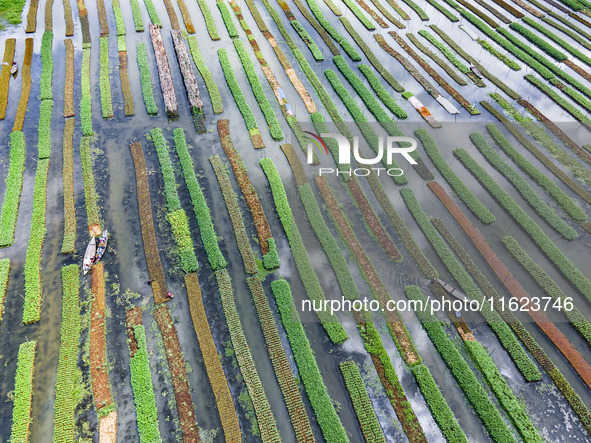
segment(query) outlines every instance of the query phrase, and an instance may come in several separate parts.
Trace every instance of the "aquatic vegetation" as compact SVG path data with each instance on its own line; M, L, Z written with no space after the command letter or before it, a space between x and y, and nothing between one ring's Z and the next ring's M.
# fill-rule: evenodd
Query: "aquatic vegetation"
M83 48L83 56L81 70L81 88L80 111L81 127L83 136L93 136L92 117L92 111L91 107L92 102L90 82L90 63L91 51L90 47Z
M352 0L343 0L343 2L347 7L360 22L367 30L372 31L376 29L372 22L364 15L358 7L354 4Z
M198 223L200 234L210 265L214 271L225 267L227 263L218 245L219 239L216 233L211 217L211 213L195 174L193 161L189 153L184 134L183 129L177 127L173 132L176 151L179 158L185 183L189 192L194 212Z
M521 70L521 66L516 62L504 54L501 53L494 48L487 40L479 39L478 42L482 47L492 55L498 59L511 69L515 71Z
M60 340L54 409L55 413L53 441L74 441L76 432L76 420L75 411L78 401L76 397L77 364L77 358L80 335L79 282L79 267L74 264L62 267L61 273L62 281L62 319L60 329Z
M450 370L453 377L489 433L493 441L502 442L515 441L510 430L503 420L499 412L457 348L453 342L447 335L438 319L427 310L417 310L416 314L440 355ZM418 286L406 286L405 293L410 300L421 300L425 305L427 301Z
M33 392L33 380L36 346L36 341L27 341L20 345L18 353L17 370L16 369L11 434L10 441L15 442L25 442L29 441L31 418L31 407Z
M210 96L214 113L217 114L223 112L223 106L221 97L216 83L200 52L196 36L188 36L187 40L189 45L189 49L191 53L194 62L198 70L204 81Z
M414 11L414 13L415 11L422 21L427 21L430 19L429 18L425 11L417 4L414 1L410 0L403 0L403 2L407 4Z
M366 56L368 60L376 70L396 92L402 92L405 90L392 75L379 61L351 24L345 17L341 17L340 21L344 26L347 31Z
M227 5L222 1L217 1L216 4L221 14L224 24L229 35L233 39L239 37L237 29L232 19L232 15L228 9Z
M230 335L236 358L250 398L253 405L262 439L271 442L279 442L280 438L272 411L265 393L254 362L251 351L246 339L235 303L234 294L230 278L226 268L215 272L218 284L220 296L226 322Z
M66 118L65 123L62 154L63 156L63 170L62 168L63 184L64 212L64 232L63 241L61 249L61 254L68 254L75 252L76 230L75 197L74 196L74 179L73 174L74 170L73 149L73 137L75 125L75 120L72 118Z
M253 251L250 245L250 240L246 232L242 215L236 194L233 190L226 171L226 167L218 155L209 158L219 184L230 218L232 226L240 254L243 260L245 271L248 274L256 274L258 271Z
M133 18L136 31L137 32L143 32L144 30L144 26L140 7L139 0L130 0Z
M356 62L361 60L361 58L352 45L342 36L336 30L329 22L325 17L315 0L305 0L314 15L320 24L330 35L343 49L351 59L351 60Z
M377 443L386 441L384 435L377 418L358 368L354 361L343 361L339 366L348 393L351 399L352 404L364 437L367 442Z
M254 225L256 230L265 268L272 269L279 267L279 258L277 254L276 246L271 234L270 228L256 191L249 178L246 167L240 155L233 145L230 137L229 120L218 120L218 130L221 143L225 153L230 163L237 182L242 193L249 208ZM272 243L268 242L272 239Z
M291 347L298 370L311 405L315 413L317 421L326 440L333 442L347 442L348 438L336 412L333 404L329 396L313 352L294 304L289 283L282 279L271 282L272 292L277 304L277 309Z
M427 131L423 129L416 129L415 134L423 146L427 154L437 169L453 190L457 197L464 202L469 209L477 216L482 223L489 224L494 222L495 218L489 209L485 207L459 176L453 171L441 154L436 144Z
M53 99L52 89L53 67L53 57L52 53L53 35L52 31L45 31L42 38L41 49L41 56L42 66L40 80L40 100Z
M237 414L234 405L225 374L221 364L204 308L198 277L196 273L185 274L185 282L187 289L189 307L195 332L209 381L212 387L220 420L225 437L230 440L242 438Z
M188 224L188 219L184 210L182 209L167 213L167 219L170 224L179 252L181 266L185 272L194 272L198 270L199 266L195 255L193 242Z
M150 70L147 57L147 51L144 43L138 43L136 47L136 55L140 72L140 79L142 90L142 94L148 114L155 115L158 113L158 109L154 99L152 82Z
M4 313L4 305L7 289L11 264L10 259L6 258L0 260L0 323Z
M265 158L259 162L265 173L270 185L276 210L280 221L283 227L290 246L295 263L307 293L309 299L318 303L322 303L326 298L323 290L320 284L308 257L304 244L298 229L293 220L291 209L280 177L271 159ZM344 342L348 337L346 332L335 315L331 315L327 312L323 310L317 313L322 324L332 342L336 344Z
M544 293L556 300L562 301L567 297L562 290L548 274L525 252L516 239L510 236L505 236L501 241L507 250L520 265L534 280ZM591 325L577 307L573 306L570 310L565 309L563 311L568 320L583 339L589 344L591 344Z
M520 34L547 54L559 62L568 58L565 54L558 50L541 38L523 26L518 23L511 23L510 28Z
M385 88L369 66L364 64L359 64L358 67L366 79L376 95L391 112L399 118L404 119L408 116L405 110L400 107L400 106L392 96Z
M38 125L38 159L45 159L49 158L51 151L51 123L53 107L53 100L48 99L46 100L42 100L40 106L40 115Z
M306 44L310 50L313 56L316 61L324 61L324 56L320 49L306 30L299 21L295 20L290 20L290 23L294 29Z
M206 0L197 0L197 2L205 21L207 30L211 40L220 40L220 36L219 36L215 22L209 8Z
M462 86L464 86L468 83L447 64L442 59L421 43L415 35L411 33L407 33L407 38L423 53L430 58L448 74L456 83Z
M144 0L145 5L151 20L152 24L160 28L162 27L162 23L159 18L157 14L157 12L152 1L153 0Z
M109 49L108 36L102 36L100 39L100 76L99 80L100 86L101 106L103 118L109 118L113 117L113 112L111 94L111 90L109 74Z
M0 76L0 120L5 118L6 109L8 101L9 82L11 75L12 62L14 57L16 41L14 38L7 38L5 44L5 48Z
M14 241L14 237L20 202L21 193L23 185L23 176L25 168L26 151L24 135L22 131L15 131L10 133L10 161L8 171L5 180L5 188L2 209L0 216L0 247L10 246Z
M133 390L137 424L140 442L157 442L162 441L158 425L158 413L152 380L144 326L140 324L134 325L128 325L128 328L133 328L133 340L130 341L130 371L131 385Z
M268 100L250 57L241 40L235 39L233 43L243 67L244 71L251 86L253 93L269 127L270 134L273 140L277 141L281 140L285 137L282 130L273 108Z
M4 1L0 3L0 17L4 19L9 23L15 25L20 24L22 20L22 13L26 0L12 0L10 1Z
M98 198L95 187L93 171L93 163L91 149L92 137L84 136L80 142L80 155L84 185L84 191L87 216L87 224L90 226L100 224L99 214L97 202Z
M42 293L41 272L41 252L44 240L46 228L45 214L46 208L46 189L49 163L49 159L38 159L33 194L33 207L29 240L26 255L24 271L25 281L25 298L22 323L29 324L39 321L40 315Z
M444 15L452 22L458 22L459 20L455 15L446 8L442 6L440 2L436 0L427 0L428 3L435 8Z
M455 149L454 154L462 163L478 180L489 193L512 217L524 230L544 253L553 264L587 299L591 301L591 282L564 254L518 204L511 198L509 194L500 187L481 166L477 164L465 150L461 149Z
M487 161L508 180L537 213L564 238L568 240L573 240L579 237L577 232L560 218L553 209L552 209L539 197L535 191L529 184L520 174L505 163L502 159L490 146L482 134L476 132L469 135L470 139Z
M150 131L150 135L155 147L163 176L164 186L164 190L166 198L168 212L173 212L181 208L180 200L177 191L177 187L175 179L174 168L169 156L169 148L160 128L155 128Z

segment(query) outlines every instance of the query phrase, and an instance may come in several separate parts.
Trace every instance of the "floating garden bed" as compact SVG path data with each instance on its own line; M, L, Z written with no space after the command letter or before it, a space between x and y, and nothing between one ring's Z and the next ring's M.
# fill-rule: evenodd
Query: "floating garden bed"
M38 0L31 0L27 16L27 23L25 33L34 33L36 30L37 23L36 19L38 6ZM17 20L13 20L20 24L20 19Z
M340 54L340 51L324 28L321 25L304 5L301 0L294 0L294 3L304 17L310 24L320 36L333 55L337 55ZM263 0L263 3L268 11L272 8L268 0ZM278 2L283 10L286 11L284 5L288 5L283 1L278 1Z
M255 149L260 149L265 147L259 131L257 122L242 92L241 88L236 79L230 62L227 53L225 49L222 48L218 50L218 57L227 83L231 93L244 119L245 124L250 136Z
M25 38L25 53L21 70L22 83L21 94L19 101L14 124L12 130L13 131L22 131L30 93L31 85L31 63L33 52L33 38Z
M20 345L18 353L17 370L16 369L12 419L12 424L10 441L15 442L28 442L30 434L31 414L31 408L33 392L33 378L36 347L37 343L34 341L28 341Z
M358 67L368 82L375 94L390 111L400 119L407 118L407 114L405 110L401 108L393 97L381 83L377 76L373 72L369 66L364 64L359 64Z
M269 182L278 216L290 245L294 260L309 299L321 304L326 299L324 293L308 257L306 251L304 244L298 229L294 221L290 206L280 177L271 159L263 159L259 162ZM331 315L325 311L319 311L318 316L326 332L333 343L338 344L344 342L347 338L346 332L335 315Z
M111 95L111 88L109 74L110 69L109 66L109 39L108 35L100 37L100 76L99 80L100 86L101 106L103 118L112 118L113 116L112 100Z
M64 117L72 117L75 115L74 102L74 82L75 78L74 57L74 47L72 39L66 39L64 42L66 50L66 79L64 87L64 111L63 113Z
M0 323L4 313L4 305L7 289L11 264L10 259L6 258L0 260Z
M246 340L234 299L234 293L229 275L226 269L216 271L216 273L222 306L236 358L250 398L254 408L259 428L263 441L276 442L281 441L275 420L269 403L265 393L254 362L250 348Z
M492 55L498 59L511 69L515 71L521 70L521 66L509 57L501 53L494 48L489 42L485 40L479 39L478 42L482 47Z
M158 113L158 109L154 99L150 69L147 57L147 51L144 43L138 43L136 47L136 53L140 74L140 79L143 97L147 112L151 115L155 115Z
M186 365L173 319L167 305L161 305L152 312L162 335L163 342L168 364L170 371L177 409L179 415L180 425L184 441L199 441L199 435L191 393L187 375Z
M227 264L219 248L218 242L219 240L214 227L209 208L195 174L194 165L187 146L183 130L180 128L174 129L174 140L177 154L179 158L185 183L189 192L195 215L198 223L200 235L210 264L213 270L223 269Z
M55 412L53 437L55 441L74 441L76 430L76 417L75 410L78 402L76 388L78 376L77 362L80 331L79 284L79 269L77 265L74 264L62 267L62 319L60 329L60 341L56 385L56 395L54 407Z
M162 28L162 23L159 18L155 7L152 1L153 0L144 0L144 3L148 12L151 21L153 25L159 27L157 28Z
M43 34L41 46L41 56L42 66L39 84L40 84L40 97L41 101L53 98L52 88L53 70L53 56L52 52L53 38L53 33L50 31L45 31Z
M8 38L5 42L5 49L3 57L2 66L0 73L0 120L4 120L8 101L9 83L11 75L12 62L14 58L16 39L12 38Z
M160 29L154 25L150 25L149 30L159 76L160 84L163 96L166 112L169 117L178 116L178 105L166 52Z
M250 245L250 240L246 232L242 215L236 194L234 192L226 171L226 167L218 155L209 158L217 179L229 214L239 251L242 258L246 274L256 274L258 270L256 263L254 254Z
M49 163L49 159L38 159L34 186L33 191L33 207L31 223L31 227L24 268L25 286L25 298L22 322L26 324L34 323L39 321L40 317L42 294L41 269L41 253L46 231L46 191Z
M230 137L229 120L218 120L218 130L221 143L225 153L229 160L237 182L251 213L254 225L257 232L258 240L263 258L263 263L267 269L273 269L279 266L278 258L274 240L273 240L268 222L255 189L251 182L245 165L240 155L235 148Z
M191 53L194 62L199 72L205 83L207 89L209 93L212 104L214 115L223 112L222 100L216 83L213 78L213 77L202 56L198 46L197 39L195 36L188 36L187 40L189 45L189 49Z
M25 168L26 152L24 133L20 131L13 131L10 135L10 161L7 175L5 181L5 188L2 209L0 216L0 247L5 247L13 244L23 183L23 176Z
M73 138L75 126L75 122L74 118L66 118L65 123L62 149L63 163L62 175L63 179L64 218L64 232L63 241L61 249L61 254L69 254L75 252L76 230L75 196L74 195L74 179L73 174L74 170L73 151Z
M80 112L82 135L87 137L93 135L92 116L92 102L90 80L90 73L91 51L90 46L83 49L83 54L81 70L81 89Z
M144 26L140 7L139 0L130 0L135 29L136 29L136 32L143 32L144 30Z
M159 429L158 414L155 395L152 381L149 358L146 339L146 333L142 321L142 314L141 307L128 308L126 325L128 333L128 342L130 349L130 371L131 385L134 396L137 426L140 443L161 442L162 440Z
M201 290L197 274L195 273L185 274L185 283L187 288L189 307L191 313L192 321L203 359L208 378L213 391L219 416L224 434L226 440L233 441L241 439L241 432L238 418L225 374L221 364L204 308Z
M293 300L289 283L281 278L272 282L271 287L274 296L281 321L292 349L293 355L303 384L323 435L327 441L336 442L347 442L348 438L336 412L333 402L329 396L320 371L317 364L315 355L311 347L300 319Z
M418 138L430 159L440 173L448 183L454 192L478 218L482 223L489 224L494 222L495 218L491 211L482 204L471 190L465 185L463 181L450 167L441 154L434 141L425 129L417 129L414 135Z
M343 0L343 2L347 7L365 28L370 31L374 31L376 29L372 22L365 16L353 2L352 0ZM369 13L371 10L363 0L357 0L357 3L362 6L365 11Z
M195 29L191 19L189 11L184 0L177 0L177 1L186 30L189 34L193 34L195 33Z
M556 212L551 208L540 198L536 192L522 176L508 165L503 160L490 146L483 135L479 133L471 133L470 139L480 152L491 165L504 176L540 216L557 232L564 238L568 240L573 240L579 237L577 232L560 218Z
M81 138L80 147L80 156L82 167L82 172L84 184L84 192L87 218L87 222L90 231L100 235L100 221L97 200L98 202L98 197L95 186L93 171L93 163L91 151L92 137L85 136ZM95 229L96 225L99 227Z
M152 281L151 287L155 302L160 304L168 299L166 295L168 291L163 268L159 253L159 248L157 242L150 198L148 173L146 166L145 159L141 143L138 142L129 144L134 164L136 180L136 188L138 203L138 209L143 246L149 277Z
M386 441L384 435L377 418L357 365L352 361L343 361L339 366L348 393L350 398L362 432L366 443L378 443Z
M96 0L98 14L100 29L100 33L101 37L109 34L109 28L106 9L105 5L104 0Z

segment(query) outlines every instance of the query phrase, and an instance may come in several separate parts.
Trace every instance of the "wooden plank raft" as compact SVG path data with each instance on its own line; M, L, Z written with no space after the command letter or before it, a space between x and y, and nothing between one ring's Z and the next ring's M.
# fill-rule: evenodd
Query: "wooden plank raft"
M166 112L169 117L173 117L178 116L178 105L166 52L160 29L156 26L151 24L149 27L150 36L156 60L161 88L165 105Z

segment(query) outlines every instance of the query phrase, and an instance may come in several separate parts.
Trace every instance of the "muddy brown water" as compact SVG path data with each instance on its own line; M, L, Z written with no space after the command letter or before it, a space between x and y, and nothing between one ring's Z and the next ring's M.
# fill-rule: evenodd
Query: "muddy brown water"
M151 48L147 32L135 33L129 2L120 2L126 25L130 81L136 116L125 118L119 82L114 20L110 2L106 2L110 31L111 84L115 119L104 121L100 113L98 19L94 2L87 1L93 46L91 72L95 159L94 171L102 220L113 236L104 259L107 275L107 351L113 395L118 407L118 440L138 440L129 374L129 358L124 325L127 306L142 303L161 432L167 441L177 441L181 435L161 337L150 312L154 305L149 290L138 215L133 165L128 146L131 141L142 140L149 170L151 195L161 255L171 291L177 296L170 305L185 358L199 426L212 436L221 427L191 322L186 296L170 230L165 219L165 200L157 156L144 135L153 127L184 128L200 183L204 189L229 267L242 324L283 440L293 441L292 431L249 295L226 208L207 158L215 153L225 158L214 127L216 118L229 118L233 142L243 157L278 244L282 266L279 273L291 281L296 301L305 297L284 233L277 219L267 181L257 162L263 157L272 157L282 177L296 218L303 213L285 157L270 136L214 3L209 4L222 40L213 43L205 33L204 21L195 1L187 1L202 52L222 94L225 113L213 116L207 91L198 76L209 134L196 135L170 38L165 40L181 114L172 122L165 117L153 54L148 52L159 116L148 117L143 102L134 45L141 41ZM60 256L63 226L63 210L60 145L63 132L64 30L62 2L54 2L54 108L52 120L52 153L47 190L47 230L42 257L43 301L40 323L21 327L24 261L30 227L36 151L41 41L44 5L40 3L32 69L32 87L25 123L27 157L23 189L14 246L0 251L0 258L10 257L12 264L3 322L0 326L0 399L6 400L13 389L18 345L28 339L38 340L32 413L31 441L50 441L53 431L55 384L61 315L60 267L81 260L87 236L80 158L75 149L75 187L77 222L77 254ZM362 439L338 369L338 362L351 357L360 365L373 405L389 442L406 440L350 316L341 316L350 338L342 347L331 346L319 324L310 320L304 324L330 396L342 406L339 415L353 442ZM524 402L535 424L549 441L584 441L587 436L573 412L545 374L541 383L526 384L487 326L475 322L470 325L512 387ZM453 147L470 147L467 137L445 128L432 132L444 156L486 206L492 209L498 221L486 227L467 214L530 294L540 293L534 282L516 266L499 241L505 235L513 235L588 316L591 311L586 301L560 276L526 236L451 155ZM234 359L225 353L229 340L213 274L208 266L182 175L176 174L181 200L189 218L200 266L199 277L210 326L235 400L244 390ZM413 314L404 314L411 336L470 440L487 441L483 428ZM404 261L393 265L364 228L362 218L338 180L330 180L351 222L393 298L403 298L402 288L408 284L427 285L403 248ZM424 1L418 1L433 21L474 53L490 69L553 120L568 121L568 116L522 80L523 74L509 71ZM236 76L257 119L267 149L254 151L217 61L216 50L227 47ZM381 337L429 441L443 439L408 369L404 365L382 322L378 320ZM569 243L558 238L519 196L472 148L471 152L586 275L591 275L589 256L590 236L579 229L580 239ZM440 217L502 294L507 296L480 256L414 171L408 170L409 183L429 216ZM401 67L379 48L368 33L361 33L382 63L442 121L476 121L464 112L451 118ZM260 33L245 5L241 5L250 27L296 114L307 120L304 107L264 37ZM339 297L331 269L308 224L298 218L298 226L327 297ZM452 280L410 215L391 180L381 181L418 243L444 279ZM321 73L326 68L336 69L321 41L294 6L292 11L319 44L327 60L316 64L281 14L281 18L318 75L346 121L350 116ZM591 396L565 361L531 323L525 324L590 408ZM0 140L8 140L20 94L20 76L11 82L6 121L0 122ZM80 434L96 438L97 417L88 397L77 410ZM75 104L80 100L81 37L76 5L71 1L75 24ZM262 4L254 2L306 87L317 98ZM12 402L0 401L0 441L9 440ZM17 37L16 60L23 60L25 32L19 27L0 32L0 47L9 36ZM396 245L401 244L364 180L359 181ZM465 86L459 91L475 103L495 90L487 80L487 89ZM586 358L591 358L590 349L567 324L558 325ZM340 244L362 296L370 292L344 245ZM8 143L0 142L0 192L8 166ZM246 441L254 441L245 407L236 404ZM584 129L564 123L563 127L579 144L589 135ZM256 234L245 203L241 197L240 202L249 236L254 239ZM259 76L287 135L289 130L263 77ZM162 1L154 3L166 31L171 26ZM343 36L347 33L324 4L319 5ZM407 30L414 33L423 26L413 11ZM412 122L420 118L406 101L400 101ZM452 192L423 153L426 164L448 192ZM274 308L269 284L276 274L267 277L263 284ZM80 142L80 119L76 116L75 148ZM128 288L140 294L140 299L123 297ZM87 301L87 281L81 285L81 302ZM357 26L356 18L341 4L345 16ZM527 151L519 149L534 165L544 169ZM146 29L150 19L142 3L142 15ZM85 371L83 350L81 345L80 367ZM564 185L558 184L570 197L577 198ZM321 439L320 429L313 419L314 432ZM304 394L305 403L311 418L314 414ZM164 130L166 139L172 143L171 131ZM400 126L410 136L412 126ZM533 185L546 202L550 199ZM178 171L178 161L173 153L173 163ZM314 100L326 117L319 99ZM321 204L326 221L331 221ZM83 431L85 422L92 433ZM479 121L490 121L487 114Z

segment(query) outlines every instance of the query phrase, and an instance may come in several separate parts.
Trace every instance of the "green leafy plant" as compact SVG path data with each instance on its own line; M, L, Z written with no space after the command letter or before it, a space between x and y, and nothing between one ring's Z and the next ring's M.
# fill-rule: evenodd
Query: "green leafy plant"
M28 341L21 344L18 351L17 370L16 369L11 434L10 441L15 442L25 442L29 441L31 418L31 407L33 392L33 380L36 346L36 341Z
M191 54L194 62L198 70L204 81L212 102L213 112L216 114L223 112L223 106L221 97L216 83L214 80L212 75L203 58L199 49L196 36L191 35L187 39Z
M166 198L168 212L173 212L181 209L180 199L179 199L175 177L174 169L169 154L169 148L160 128L155 128L150 131L150 135L155 147L157 154L163 177L164 185L164 190Z
M24 135L22 131L14 131L10 133L10 162L5 181L5 189L2 210L0 214L0 247L10 246L14 241L14 237L23 183L23 176L25 168L26 152Z
M49 31L44 31L41 44L41 56L42 66L40 80L40 100L53 99L52 89L53 67L53 57L52 52L53 36L53 32Z
M142 18L141 9L140 10L139 0L130 0L132 12L135 28L137 32L143 32L144 30L144 26Z
M369 66L364 64L359 64L358 67L370 85L376 95L389 110L400 119L407 118L408 115L405 110L401 108L389 92L385 88Z
M108 36L100 36L100 76L99 80L101 96L101 106L103 118L109 118L113 117L113 113L109 72L109 45Z
M0 323L3 317L4 309L4 305L9 277L11 265L10 259L6 258L0 260Z
M81 138L80 147L80 156L81 160L84 185L84 191L88 225L93 225L100 224L99 214L97 202L98 198L95 187L93 171L93 163L91 153L91 149L92 137L85 136Z
M375 27L373 24L353 2L352 0L343 0L343 2L347 7L360 22L366 29L370 31L374 31Z
M295 20L290 20L290 23L304 42L307 45L316 61L323 61L325 58L320 49L306 30L299 21Z
M231 39L237 38L239 35L237 29L234 24L232 19L232 15L228 9L227 5L222 1L217 1L216 4L221 14L224 23L226 28L229 35Z
M40 114L38 126L38 159L44 159L49 158L51 151L51 124L53 105L53 100L47 99L40 102Z
M144 43L138 43L136 47L136 55L140 72L140 79L143 97L147 112L151 115L155 115L159 112L154 97L150 70L147 57L147 51Z
M80 115L82 132L83 136L93 136L92 117L92 111L91 106L92 100L90 82L90 61L91 51L90 47L83 48L83 55L81 73L81 86Z
M153 24L161 28L162 27L162 23L159 18L155 7L152 1L153 0L144 0L144 2L152 23Z

